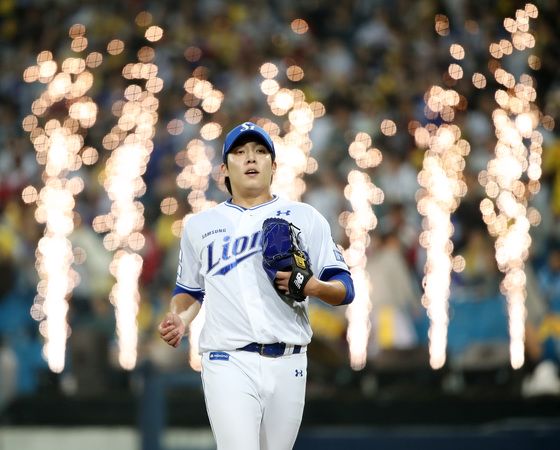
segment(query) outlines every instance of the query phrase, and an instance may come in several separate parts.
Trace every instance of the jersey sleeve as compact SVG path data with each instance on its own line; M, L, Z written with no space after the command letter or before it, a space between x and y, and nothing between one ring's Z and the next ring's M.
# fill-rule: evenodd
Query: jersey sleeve
M178 293L187 293L202 303L204 295L204 280L200 272L201 266L201 262L200 258L197 254L189 237L188 221L183 230L181 238L177 275L176 286L173 292L174 295Z
M325 281L330 279L335 275L343 271L349 273L349 269L340 251L337 247L332 237L330 227L326 219L318 212L314 211L311 229L308 237L309 241L308 250L313 272L320 280Z

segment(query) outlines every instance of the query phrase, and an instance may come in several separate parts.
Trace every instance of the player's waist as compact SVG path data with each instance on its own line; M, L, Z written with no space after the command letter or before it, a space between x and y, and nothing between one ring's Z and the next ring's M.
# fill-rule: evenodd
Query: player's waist
M253 352L258 353L263 356L272 357L276 357L285 356L293 354L297 354L306 352L306 346L298 345L293 345L282 343L261 344L253 342L242 347L237 349L238 350Z

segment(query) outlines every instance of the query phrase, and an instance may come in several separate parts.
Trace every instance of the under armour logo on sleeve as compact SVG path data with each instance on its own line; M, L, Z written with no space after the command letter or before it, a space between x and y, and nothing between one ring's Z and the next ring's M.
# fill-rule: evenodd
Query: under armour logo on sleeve
M289 209L285 211L277 210L276 215L277 216L285 215L289 216L290 215L290 211Z

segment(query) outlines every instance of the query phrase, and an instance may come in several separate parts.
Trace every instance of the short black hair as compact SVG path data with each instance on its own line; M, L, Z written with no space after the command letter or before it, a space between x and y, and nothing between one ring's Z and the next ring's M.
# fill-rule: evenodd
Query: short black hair
M227 189L230 195L232 195L231 183L229 179L229 177L225 177L224 182Z

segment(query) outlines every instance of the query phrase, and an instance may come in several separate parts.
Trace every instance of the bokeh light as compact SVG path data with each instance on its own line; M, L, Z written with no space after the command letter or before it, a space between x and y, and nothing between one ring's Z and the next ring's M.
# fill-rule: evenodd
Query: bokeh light
M490 234L495 237L496 259L499 269L505 274L500 287L507 299L509 322L510 346L510 357L512 368L517 369L523 365L525 356L525 317L526 277L524 271L525 262L528 257L531 240L529 233L530 226L540 224L540 217L536 209L528 207L528 202L539 182L542 161L541 154L542 135L536 129L539 124L539 117L534 103L536 94L531 77L523 73L517 83L514 76L499 67L494 73L496 81L505 86L507 90L498 89L494 95L499 107L493 111L492 117L497 139L494 156L488 163L485 172L478 177L485 189L487 197L480 202L480 209ZM528 32L529 12L536 17L538 10L533 4L527 4L525 10L517 10L516 18L505 18L504 28L512 34L513 47L520 51L534 46L534 38ZM499 51L507 55L513 51L508 41L502 40ZM529 145L525 146L525 140L529 140ZM498 50L491 47L490 52Z
M350 365L355 370L362 370L366 364L368 339L371 327L370 320L371 303L369 299L370 285L369 277L366 270L366 250L370 244L370 233L377 225L377 218L372 205L380 205L384 199L384 194L371 180L367 173L359 170L352 170L348 175L348 184L344 190L344 195L352 207L352 211L343 212L339 218L349 239L349 247L344 250L344 256L352 275L355 287L355 299L345 312L348 320L347 339L349 347ZM382 160L380 150L371 147L373 142L371 136L364 132L358 132L349 148L349 154L361 169L377 167ZM367 158L373 153L375 157Z

